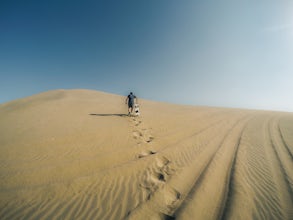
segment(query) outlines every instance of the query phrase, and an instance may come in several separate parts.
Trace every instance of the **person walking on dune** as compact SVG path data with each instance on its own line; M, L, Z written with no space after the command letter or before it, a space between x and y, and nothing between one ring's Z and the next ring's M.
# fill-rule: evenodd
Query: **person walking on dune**
M130 94L127 96L126 100L126 104L128 104L128 115L130 115L133 111L134 106L135 104L135 100L137 103L137 98L131 91Z

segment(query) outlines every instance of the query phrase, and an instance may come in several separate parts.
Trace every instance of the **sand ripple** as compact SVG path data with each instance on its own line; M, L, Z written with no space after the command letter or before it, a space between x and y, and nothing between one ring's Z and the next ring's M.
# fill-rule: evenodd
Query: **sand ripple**
M104 219L108 220L127 219L234 219L293 219L293 115L288 113L234 109L194 107L158 103L141 100L141 117L129 117L124 114L123 97L92 91L80 90L64 91L53 91L5 104L0 105L0 219Z

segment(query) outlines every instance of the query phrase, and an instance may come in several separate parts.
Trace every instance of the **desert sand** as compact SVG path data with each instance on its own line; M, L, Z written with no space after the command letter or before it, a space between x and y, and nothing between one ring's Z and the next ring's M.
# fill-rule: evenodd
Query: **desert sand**
M178 219L238 219L284 219L293 219L293 113L225 108L187 106L156 102L139 99L141 113L140 117L128 117L125 97L101 92L85 90L56 90L39 94L0 105L0 220L25 219L95 219L108 220L131 219L135 220Z

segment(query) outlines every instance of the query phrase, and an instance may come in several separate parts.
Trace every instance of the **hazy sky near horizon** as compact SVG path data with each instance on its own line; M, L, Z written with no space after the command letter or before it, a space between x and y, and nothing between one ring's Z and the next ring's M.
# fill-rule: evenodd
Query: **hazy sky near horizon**
M293 1L287 0L247 0L243 1L227 0L126 0L122 1L104 0L68 0L26 1L0 0L0 103L54 89L91 89L124 95L131 91L141 98L184 104L293 111Z

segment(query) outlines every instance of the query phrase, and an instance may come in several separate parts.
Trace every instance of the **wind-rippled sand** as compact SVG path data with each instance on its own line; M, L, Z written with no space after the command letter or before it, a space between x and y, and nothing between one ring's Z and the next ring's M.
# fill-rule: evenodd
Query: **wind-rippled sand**
M141 117L127 117L126 112L125 97L88 90L59 90L44 93L0 105L0 219L90 219L114 220L121 219L152 219L246 219L293 219L293 114L289 113L235 109L184 106L140 100Z

